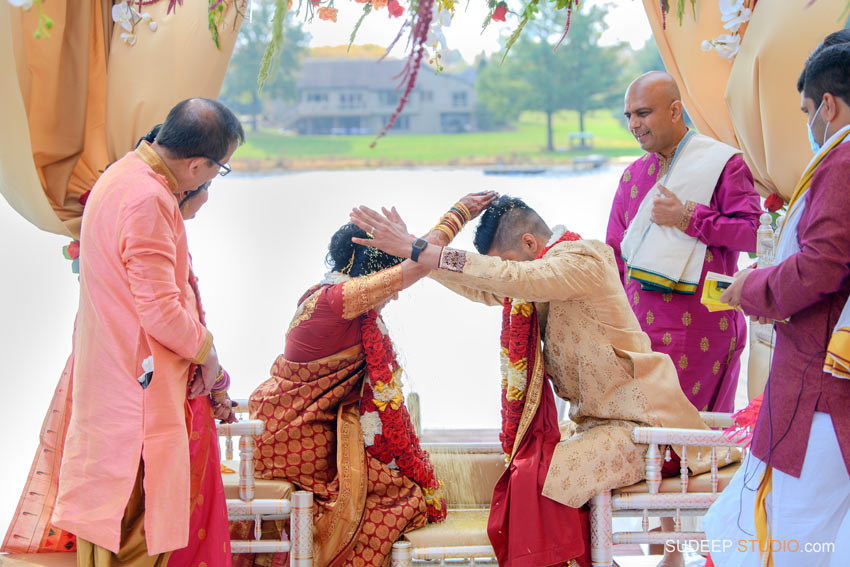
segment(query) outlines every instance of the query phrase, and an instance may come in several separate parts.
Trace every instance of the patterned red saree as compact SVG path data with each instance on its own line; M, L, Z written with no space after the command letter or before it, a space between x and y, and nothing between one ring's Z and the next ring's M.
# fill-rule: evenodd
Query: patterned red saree
M393 544L405 532L425 525L429 515L426 492L434 478L410 473L419 483L405 474L405 464L393 461L394 442L381 443L381 438L398 439L391 426L380 427L380 417L376 409L396 411L406 436L409 417L400 397L400 382L384 376L385 382L379 381L377 367L367 363L365 344L376 348L384 340L369 341L363 331L365 319L378 317L372 309L397 292L401 284L401 268L397 267L369 276L311 289L302 299L287 335L287 350L272 364L271 377L258 387L250 397L250 415L267 423L265 433L259 438L255 455L256 477L264 479L284 479L315 494L314 559L316 566L380 566L386 563ZM262 565L284 564L285 557L237 557L237 565L251 564ZM252 522L238 522L231 528L232 537L244 537L253 531ZM431 465L425 456L410 467L419 471ZM264 533L279 538L282 526L264 527ZM415 435L407 445L419 446ZM375 388L370 398L363 395ZM361 407L368 398L370 407Z

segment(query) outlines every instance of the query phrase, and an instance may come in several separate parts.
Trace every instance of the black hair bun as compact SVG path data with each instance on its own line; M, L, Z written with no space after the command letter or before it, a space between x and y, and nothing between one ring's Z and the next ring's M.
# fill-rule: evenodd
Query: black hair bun
M362 229L352 223L348 223L339 228L331 239L328 249L328 253L326 261L327 265L334 271L340 271L347 266L350 262L356 246L351 240L353 237L362 238L366 238L366 232Z
M163 124L157 124L147 133L141 138L137 142L135 147L137 147L144 141L148 142L149 144L153 144Z

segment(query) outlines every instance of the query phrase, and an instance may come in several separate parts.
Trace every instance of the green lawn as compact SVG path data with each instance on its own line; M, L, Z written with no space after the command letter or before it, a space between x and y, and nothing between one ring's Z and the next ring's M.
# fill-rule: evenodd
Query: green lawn
M237 150L233 160L245 163L253 162L254 167L306 167L320 163L331 166L382 165L459 165L467 163L568 163L574 156L591 153L602 154L612 157L641 154L640 148L627 130L622 119L607 110L590 114L585 120L586 130L595 135L595 147L590 150L567 152L546 152L545 115L538 113L524 113L514 130L463 134L408 135L392 134L380 140L375 148L369 148L374 136L286 136L272 130L248 131L246 143ZM554 144L556 148L568 146L568 134L578 131L578 115L572 111L557 114L554 120Z

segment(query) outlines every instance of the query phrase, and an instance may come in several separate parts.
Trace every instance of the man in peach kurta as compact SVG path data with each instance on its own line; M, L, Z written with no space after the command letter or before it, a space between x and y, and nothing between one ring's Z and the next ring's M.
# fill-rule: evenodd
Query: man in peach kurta
M225 164L245 134L234 115L219 102L206 99L191 99L174 106L153 145L146 142L113 164L94 185L86 206L81 229L80 298L75 345L73 404L60 473L59 490L52 523L78 536L78 565L164 565L170 551L186 546L189 535L189 468L187 396L209 393L221 371L210 334L202 324L189 278L190 265L185 231L178 204L180 196L230 169ZM192 364L201 365L200 378L188 383Z

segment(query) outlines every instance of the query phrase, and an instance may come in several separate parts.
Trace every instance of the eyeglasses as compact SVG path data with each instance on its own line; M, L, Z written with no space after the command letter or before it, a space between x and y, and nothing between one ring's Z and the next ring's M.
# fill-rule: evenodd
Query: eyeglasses
M218 165L220 167L219 174L221 176L225 176L229 174L233 169L227 164L223 164L216 160L212 158L206 156L202 156Z

